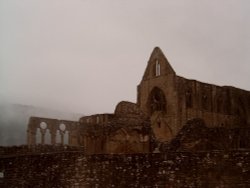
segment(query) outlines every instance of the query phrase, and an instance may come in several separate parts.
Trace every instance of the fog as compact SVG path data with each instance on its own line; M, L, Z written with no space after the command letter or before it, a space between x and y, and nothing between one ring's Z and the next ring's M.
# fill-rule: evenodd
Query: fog
M155 46L159 46L165 54L178 75L210 83L221 85L231 85L245 89L250 90L249 77L250 63L250 1L242 0L223 0L217 1L205 0L201 1L195 0L154 0L121 1L107 0L103 1L81 0L0 0L0 101L43 107L63 111L87 114L113 112L116 104L121 100L136 101L136 87L141 79L151 52Z
M22 145L27 143L27 133L26 135L27 127L28 123L31 116L42 117L52 118L54 119L67 120L78 121L80 117L81 117L85 114L79 114L53 110L45 108L42 108L31 106L16 104L15 104L4 103L0 104L0 146L17 145Z

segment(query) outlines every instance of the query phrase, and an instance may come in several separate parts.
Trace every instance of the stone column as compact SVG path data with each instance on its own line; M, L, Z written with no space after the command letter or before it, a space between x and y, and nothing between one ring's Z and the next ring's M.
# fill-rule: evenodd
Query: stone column
M61 138L61 144L64 145L64 132L60 132Z
M71 138L72 140L71 136L71 132L69 130L68 135L68 145L71 145L72 141Z
M51 133L51 144L54 145L56 144L56 132L54 131L49 132Z

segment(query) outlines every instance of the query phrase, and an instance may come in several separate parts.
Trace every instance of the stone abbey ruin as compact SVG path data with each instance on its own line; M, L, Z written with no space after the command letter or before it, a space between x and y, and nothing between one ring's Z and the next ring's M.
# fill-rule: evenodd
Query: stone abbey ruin
M155 187L250 187L250 92L230 86L218 86L184 78L177 75L160 48L156 47L151 54L141 81L137 88L137 103L123 101L118 103L113 114L97 114L80 118L79 121L72 121L35 117L30 118L27 131L27 145L18 147L0 147L0 187L142 187L146 188Z
M160 49L157 46L153 51L148 62L145 72L141 81L137 88L137 102L134 103L122 101L117 105L113 114L99 114L83 117L77 122L35 117L31 117L28 126L28 145L43 144L67 144L73 146L84 146L86 153L90 154L115 153L113 154L128 153L145 153L152 152L156 149L161 149L161 146L166 145L172 141L186 124L188 120L199 118L203 120L209 131L217 135L215 139L219 139L223 136L226 140L224 147L234 149L250 147L248 139L250 135L249 129L250 125L250 92L229 86L222 87L184 78L177 75ZM194 140L194 143L186 146L189 149L203 143L203 136L198 140ZM214 149L221 148L215 144ZM197 132L198 136L203 133Z

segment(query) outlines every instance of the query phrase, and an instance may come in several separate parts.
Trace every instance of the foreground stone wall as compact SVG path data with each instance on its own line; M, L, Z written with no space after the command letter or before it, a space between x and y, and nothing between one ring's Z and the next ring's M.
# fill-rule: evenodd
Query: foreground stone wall
M73 151L24 155L8 156L1 156L0 161L0 187L70 187L124 187L178 187L233 187L250 187L250 151L241 151L228 151L198 152L194 153L188 152L175 152L152 154L137 154L115 155L90 155L86 156L83 152Z

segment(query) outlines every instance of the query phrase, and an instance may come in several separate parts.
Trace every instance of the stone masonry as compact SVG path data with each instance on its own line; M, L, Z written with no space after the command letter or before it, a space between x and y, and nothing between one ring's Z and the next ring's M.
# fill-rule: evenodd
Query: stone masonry
M133 103L124 101L118 103L113 114L97 114L80 118L80 120L76 122L35 117L31 117L28 127L27 134L28 145L43 144L65 144L75 146L84 146L88 154L101 153L145 153L152 152L161 145L170 143L186 123L187 121L195 118L199 118L204 120L206 126L213 128L218 128L222 127L229 130L238 129L242 129L250 127L250 92L230 86L218 86L184 78L177 75L160 48L156 47L151 54L141 81L137 88L137 102Z

